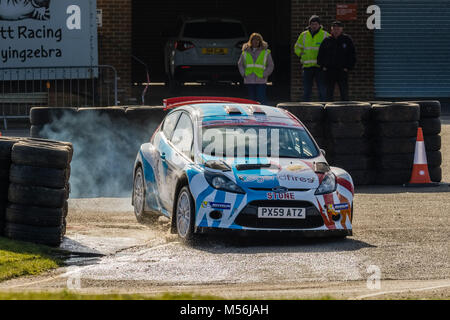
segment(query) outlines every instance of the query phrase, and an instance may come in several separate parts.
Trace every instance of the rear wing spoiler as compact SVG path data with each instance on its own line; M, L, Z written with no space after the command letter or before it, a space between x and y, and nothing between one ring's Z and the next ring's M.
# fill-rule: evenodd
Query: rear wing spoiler
M189 96L187 97L183 97L167 98L163 100L163 105L165 110L172 109L185 105L193 104L212 103L230 103L253 104L260 104L259 102L247 99L240 98L226 97L220 97L198 96Z

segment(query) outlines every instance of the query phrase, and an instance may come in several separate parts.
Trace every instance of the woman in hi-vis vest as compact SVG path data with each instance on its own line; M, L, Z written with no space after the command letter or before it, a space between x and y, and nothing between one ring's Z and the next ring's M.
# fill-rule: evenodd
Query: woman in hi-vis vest
M272 74L274 68L274 64L272 59L271 52L268 48L268 44L263 39L259 33L253 33L250 37L248 42L243 45L242 50L242 54L238 62L239 71L244 80L244 84L247 86L248 90L249 99L257 101L264 105L267 104L266 93L266 89L268 77Z

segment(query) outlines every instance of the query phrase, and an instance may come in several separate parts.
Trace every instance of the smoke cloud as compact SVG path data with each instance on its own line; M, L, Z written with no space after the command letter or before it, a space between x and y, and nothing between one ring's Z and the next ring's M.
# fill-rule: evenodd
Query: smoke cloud
M70 198L99 197L130 197L132 192L134 162L141 144L147 143L162 119L151 119L140 123L127 119L124 112L122 117L115 117L91 110L85 111L80 110L75 114L66 114L57 120L45 125L40 133L42 137L55 140L72 142L74 149L74 153L71 165L71 174L70 181L71 191Z

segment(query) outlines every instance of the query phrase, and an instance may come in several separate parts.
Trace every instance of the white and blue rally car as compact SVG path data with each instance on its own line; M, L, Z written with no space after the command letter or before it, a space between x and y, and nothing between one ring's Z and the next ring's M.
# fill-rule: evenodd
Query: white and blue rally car
M171 231L178 234L182 241L191 241L198 232L221 229L275 231L296 231L305 236L331 236L344 237L352 234L354 184L350 175L342 169L329 166L322 151L300 120L286 110L257 104L249 100L232 98L179 98L166 105L171 109L151 138L150 142L141 145L135 163L132 202L137 220L142 221L146 214L157 212L171 218Z

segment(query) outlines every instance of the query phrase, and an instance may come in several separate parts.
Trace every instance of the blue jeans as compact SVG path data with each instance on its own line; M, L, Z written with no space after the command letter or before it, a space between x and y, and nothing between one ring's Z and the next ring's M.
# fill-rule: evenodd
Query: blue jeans
M248 92L249 99L252 100L260 102L263 105L267 105L266 90L267 85L265 84L247 84Z
M318 90L320 101L326 101L327 95L327 88L325 83L324 74L320 67L309 67L307 68L303 68L303 84L304 90L303 101L307 102L311 101L311 97L314 78L315 78Z

